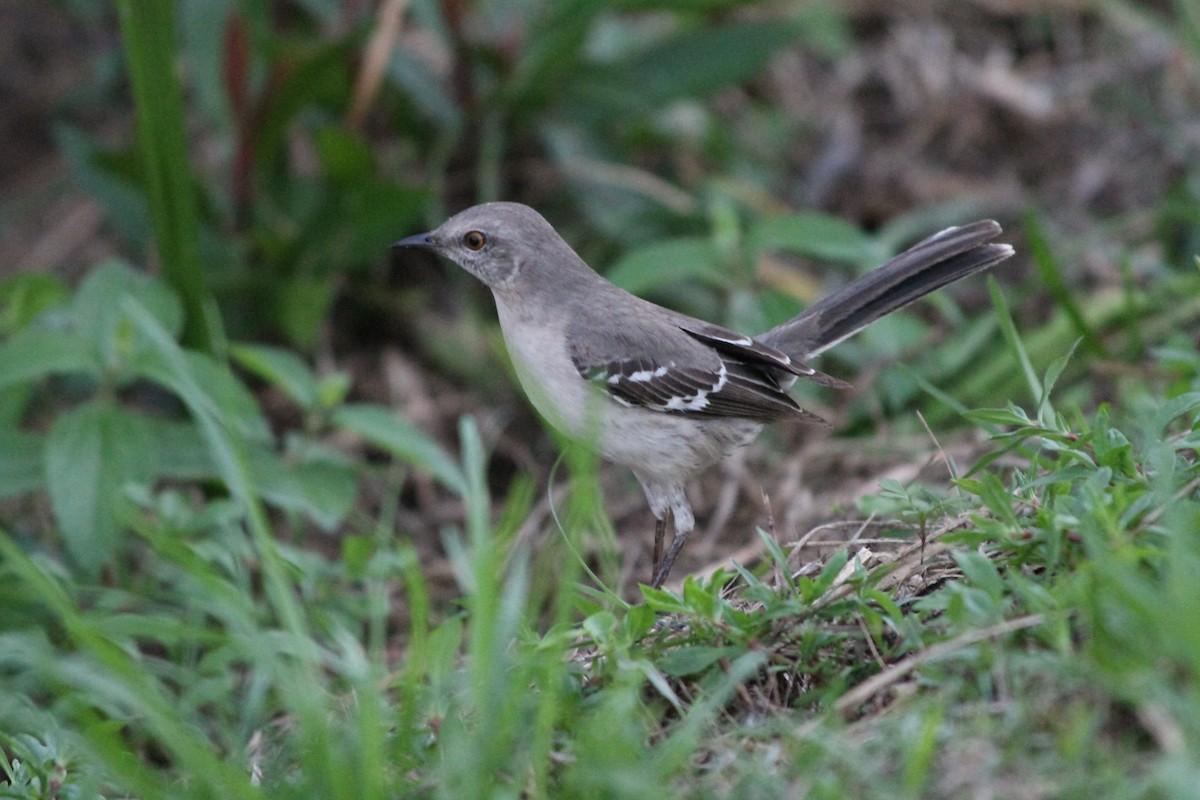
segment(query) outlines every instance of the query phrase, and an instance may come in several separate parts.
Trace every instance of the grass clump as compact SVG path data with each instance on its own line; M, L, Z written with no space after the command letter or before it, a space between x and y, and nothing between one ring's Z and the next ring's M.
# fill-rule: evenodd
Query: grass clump
M432 600L413 543L393 535L387 518L353 520L338 553L298 546L319 515L303 503L280 503L256 449L289 465L288 442L249 424L261 410L219 400L242 379L174 344L172 330L135 298L154 296L142 282L115 282L119 353L140 353L136 368L108 370L85 404L103 404L107 414L146 414L108 386L153 385L175 400L153 416L189 432L208 459L203 486L182 475L130 473L103 448L91 468L113 495L104 507L122 536L98 554L33 532L25 516L0 534L0 716L7 796L152 797L532 797L956 796L980 791L998 796L1177 796L1196 779L1200 707L1194 692L1200 662L1196 466L1200 389L1196 358L1164 350L1158 363L1175 376L1170 398L1139 391L1090 415L1057 410L1051 392L1068 361L1025 373L1037 410L1012 405L969 413L990 443L950 497L934 498L918 486L889 485L873 505L897 535L847 542L814 560L764 531L764 564L734 565L672 591L646 589L637 605L581 586L579 563L571 557L547 596L532 590L531 553L522 539L496 534L486 478L488 455L475 424L463 422L459 461L374 408L342 404L336 391L274 351L234 347L240 361L305 406L308 435L353 435L397 459L383 471L416 467L433 475L465 505L464 525L444 534L463 599L449 608ZM52 459L60 424L28 434L23 457ZM6 492L36 508L40 484L11 484ZM586 507L568 510L568 527L596 514ZM342 461L353 481L365 479L365 464ZM37 388L45 374L32 368L21 386ZM288 523L294 538L281 540L275 520ZM75 434L85 442L98 435L80 423Z

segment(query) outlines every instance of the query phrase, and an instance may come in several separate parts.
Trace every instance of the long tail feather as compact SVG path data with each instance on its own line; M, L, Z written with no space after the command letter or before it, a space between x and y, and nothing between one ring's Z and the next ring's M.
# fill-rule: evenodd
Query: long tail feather
M1006 244L986 244L1003 230L996 221L984 220L959 227L949 228L920 242L871 272L857 279L814 305L795 318L757 337L758 341L771 346L801 361L815 356L857 332L872 322L946 285L989 268L1014 255L1012 247Z

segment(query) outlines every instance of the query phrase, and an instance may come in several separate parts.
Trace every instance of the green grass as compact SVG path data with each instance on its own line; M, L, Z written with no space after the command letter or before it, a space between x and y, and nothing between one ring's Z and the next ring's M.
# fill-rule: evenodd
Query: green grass
M100 552L66 540L66 550L27 527L0 532L0 730L6 761L6 797L163 797L955 797L982 792L998 796L1186 797L1199 778L1200 711L1199 538L1200 359L1187 350L1164 350L1157 363L1173 386L1165 396L1127 386L1122 401L1088 414L1058 408L1054 396L1068 356L1038 373L1002 307L1000 319L1035 404L973 411L967 416L991 437L988 451L956 481L958 494L933 500L921 487L886 484L875 509L897 519L895 546L840 549L803 569L767 534L767 562L752 572L736 565L703 582L686 579L679 593L647 590L632 606L599 591L567 555L555 580L534 582L532 553L492 522L484 445L469 419L461 428L462 459L454 459L379 408L342 405L336 377L325 391L300 362L268 349L234 348L240 361L279 385L305 409L309 436L336 429L352 433L397 458L394 467L425 469L466 504L466 527L445 534L463 597L454 607L432 604L413 547L384 519L361 521L331 557L281 542L272 530L285 518L298 531L321 505L289 502L264 484L280 478L261 467L258 410L229 404L231 375L175 345L170 307L149 311L154 291L113 274L109 295L93 287L72 307L80 324L95 324L86 304L90 291L117 312L97 329L121 334L107 380L150 380L178 398L209 461L207 498L129 470L126 454L102 447L78 474L119 497L71 520L127 533ZM90 442L115 414L133 414L100 385L95 419L78 419L70 435ZM596 493L583 490L562 512L568 534L596 517ZM41 443L47 456L70 445L57 424ZM0 359L23 353L19 336L0 346Z

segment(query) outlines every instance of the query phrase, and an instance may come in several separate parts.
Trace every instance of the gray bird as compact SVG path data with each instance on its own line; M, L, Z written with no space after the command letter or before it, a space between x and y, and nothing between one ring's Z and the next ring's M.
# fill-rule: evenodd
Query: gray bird
M661 587L696 522L684 488L690 478L756 437L766 423L781 420L821 420L798 405L786 390L800 377L829 386L846 386L804 363L878 319L943 286L996 265L1014 254L1010 245L986 243L1001 233L1000 225L989 220L947 229L917 244L875 270L841 288L791 320L755 338L666 309L626 292L595 273L539 213L519 203L498 202L473 206L453 216L435 230L397 241L394 246L430 250L456 263L492 289L505 342L523 388L538 412L566 436L593 445L604 458L630 468L639 480L656 521L652 586ZM674 519L673 540L663 553L667 519Z

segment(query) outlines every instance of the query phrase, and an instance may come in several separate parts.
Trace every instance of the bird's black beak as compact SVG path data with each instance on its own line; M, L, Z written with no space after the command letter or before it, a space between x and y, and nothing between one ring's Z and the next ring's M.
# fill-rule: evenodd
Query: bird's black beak
M397 241L392 244L392 249L405 248L413 248L431 250L436 246L433 240L430 231L405 238Z

